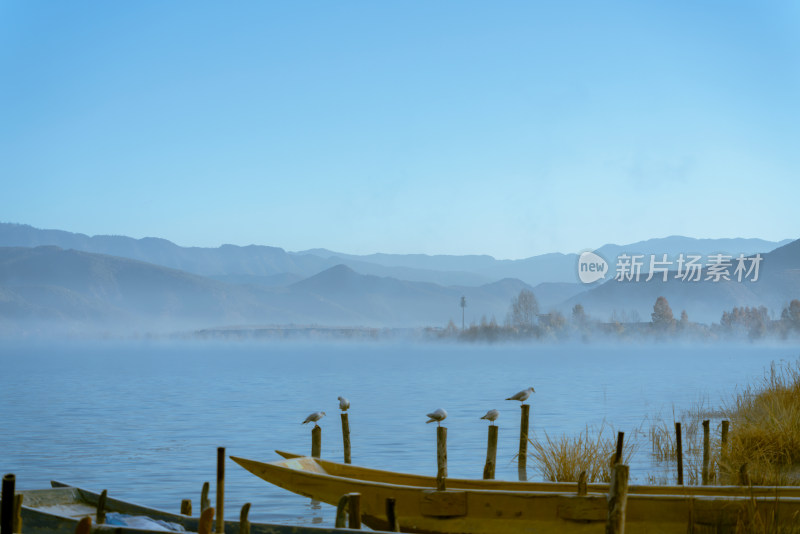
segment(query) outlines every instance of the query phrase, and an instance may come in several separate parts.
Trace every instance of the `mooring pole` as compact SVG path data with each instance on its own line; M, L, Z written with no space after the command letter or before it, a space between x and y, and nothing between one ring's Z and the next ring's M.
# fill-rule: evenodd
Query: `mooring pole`
M217 450L217 470L216 509L216 533L224 533L224 496L225 460L225 448L220 446Z
M710 421L705 419L702 423L703 429L703 451L702 470L701 474L702 480L702 485L709 485L709 474L710 452Z
M442 491L446 490L446 484L445 480L448 475L447 468L447 428L439 426L437 429L437 490Z
M14 505L15 483L15 474L7 474L3 476L2 485L2 506L0 509L0 534L13 534Z
M681 425L680 421L675 423L676 443L677 469L677 485L683 485L683 467L682 446Z
M527 459L527 449L529 425L529 421L530 405L525 404L521 404L521 414L520 435L518 461L518 469L519 479L523 481L527 480L527 473L526 469Z
M321 457L321 428L316 424L312 430L312 449L311 453L312 457L319 458Z
M494 425L490 425L488 428L488 437L486 461L483 473L483 479L487 479L489 480L494 479L495 475L496 458L498 438L498 427Z
M351 446L348 413L341 413L342 429L343 436L344 458L344 464L351 464Z
M624 432L620 431L619 430L616 445L616 450L613 465L616 465L622 462L623 456L623 452Z
M727 457L728 432L729 430L729 420L723 420L721 424L721 431L720 454L720 475L722 479L723 474L727 475L729 469Z
M396 499L392 498L386 498L386 509L387 521L389 525L388 531L393 532L400 532L399 524L397 519L396 508Z
M608 513L606 526L605 530L606 534L624 534L626 505L628 488L629 466L622 464L617 464L612 469L608 500Z
M181 507L180 511L181 515L191 516L192 514L192 503L191 499L183 499L181 502Z
M210 507L210 501L209 497L210 485L208 481L204 482L201 490L200 505L200 511L201 513Z

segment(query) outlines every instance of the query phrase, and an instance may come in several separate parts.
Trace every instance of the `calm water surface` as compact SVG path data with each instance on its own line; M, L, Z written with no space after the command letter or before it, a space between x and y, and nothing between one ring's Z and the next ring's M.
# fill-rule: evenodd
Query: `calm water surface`
M337 395L351 399L350 421L354 464L431 475L436 473L435 425L425 425L425 414L441 406L447 410L449 476L480 478L485 458L486 422L478 419L490 408L500 409L497 478L515 479L519 426L519 403L502 399L532 384L536 389L532 406L532 428L537 435L577 434L587 426L608 424L631 439L646 418L661 414L672 423L672 414L700 402L716 407L731 397L736 388L758 380L772 361L796 361L800 348L788 346L573 345L489 346L483 345L243 343L130 341L81 343L5 342L0 349L0 429L0 473L16 473L18 489L48 487L51 478L96 490L107 488L112 496L177 512L182 499L191 498L197 508L203 481L215 482L217 446L226 446L228 454L269 461L277 458L273 449L310 452L310 427L300 424L308 413L323 409L323 457L340 461L343 457ZM251 520L333 526L335 509L273 487L228 461L226 472L226 517L236 518L243 502L252 502ZM648 446L642 446L632 464L632 477L643 483L649 469ZM542 478L529 460L529 479Z

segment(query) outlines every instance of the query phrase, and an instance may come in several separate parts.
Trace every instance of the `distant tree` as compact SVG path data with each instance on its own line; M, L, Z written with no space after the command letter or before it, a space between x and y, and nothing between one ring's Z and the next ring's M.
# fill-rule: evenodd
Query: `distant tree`
M516 328L523 331L533 330L539 310L538 303L533 293L526 289L522 289L518 295L513 299L510 307L508 320L509 326Z
M795 299L790 302L788 307L784 308L781 314L781 321L784 331L791 331L800 332L800 300Z
M672 311L666 298L662 296L659 296L654 305L654 310L651 316L653 326L659 330L666 331L673 329L675 326L675 320Z
M585 325L587 319L583 305L579 303L572 308L572 321L574 325L581 327Z
M688 328L689 324L688 314L687 314L686 310L682 310L680 320L678 325L681 330L685 330Z

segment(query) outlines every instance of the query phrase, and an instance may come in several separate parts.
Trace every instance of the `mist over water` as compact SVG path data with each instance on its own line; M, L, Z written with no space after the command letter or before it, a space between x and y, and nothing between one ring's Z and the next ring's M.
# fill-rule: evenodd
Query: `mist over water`
M618 345L476 345L448 344L172 342L39 342L5 342L0 350L4 381L1 391L0 471L16 473L18 488L47 487L51 478L97 490L107 488L112 496L177 512L182 498L191 498L197 507L202 482L215 480L216 447L225 446L228 454L266 461L277 459L273 449L309 453L311 428L300 424L309 413L324 409L322 457L341 461L343 455L337 396L348 396L354 464L429 475L436 475L435 424L425 424L425 414L439 407L448 410L448 469L451 477L480 478L485 458L487 423L478 418L491 408L500 409L497 478L516 479L520 403L502 400L531 385L537 389L531 400L531 428L536 436L570 434L604 423L643 443L631 464L634 481L645 482L647 473L653 472L646 435L635 435L645 418L662 415L665 420L700 402L713 409L728 400L736 390L760 379L771 361L795 361L800 353L797 346L640 344ZM226 515L233 519L244 502L252 502L251 519L259 521L333 524L334 507L311 508L309 500L269 485L228 461L226 488ZM542 479L532 460L528 460L530 480Z

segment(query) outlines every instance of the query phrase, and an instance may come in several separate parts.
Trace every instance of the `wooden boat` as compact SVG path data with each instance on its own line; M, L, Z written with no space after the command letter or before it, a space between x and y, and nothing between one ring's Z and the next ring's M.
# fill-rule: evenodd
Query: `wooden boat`
M351 478L326 472L334 463L307 457L297 457L266 463L235 457L230 458L260 478L295 493L330 504L335 505L343 494L360 492L362 520L373 529L386 529L388 525L386 510L386 499L394 499L396 515L401 531L439 534L544 533L580 534L602 532L607 517L608 503L606 495L597 493L580 496L574 491L530 491L457 487L449 478L447 491L436 491L434 487L404 483L418 480L402 478L411 476L373 470L369 477ZM800 498L779 496L748 496L734 495L716 496L681 494L628 494L625 531L631 534L684 534L688 532L735 532L738 527L756 519L768 525L800 525ZM368 479L386 477L393 482Z
M645 495L740 496L791 497L800 497L800 486L701 486L669 485L630 485L627 492ZM317 469L331 475L367 481L431 488L436 488L436 477L402 473L374 469L339 463L318 458L312 458L318 465ZM574 493L577 489L576 483L568 482L553 482L515 481L447 478L447 487L454 489L483 489L505 491L525 491ZM610 486L606 483L588 483L587 492L607 494ZM274 451L285 459L300 458L304 456L284 451Z
M68 486L58 482L52 482L53 489L19 490L15 493L23 495L21 511L22 531L26 534L74 534L80 520L88 516L95 520L101 498L100 494L81 488ZM154 522L159 521L179 526L182 531L197 533L199 518L186 516L155 509L108 497L103 508L108 518L114 513L137 519L131 522L138 527L114 525L106 523L94 525L91 530L95 533L122 534L143 534L162 533L169 530ZM248 523L250 534L341 534L357 532L351 529L341 529L283 525L262 523ZM241 524L237 521L225 521L225 534L240 534Z

